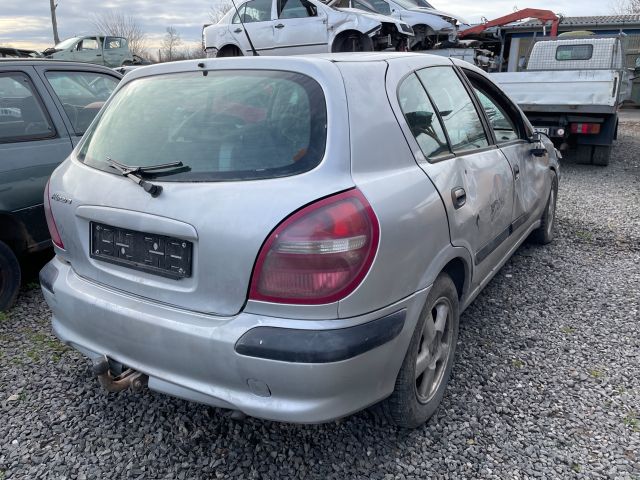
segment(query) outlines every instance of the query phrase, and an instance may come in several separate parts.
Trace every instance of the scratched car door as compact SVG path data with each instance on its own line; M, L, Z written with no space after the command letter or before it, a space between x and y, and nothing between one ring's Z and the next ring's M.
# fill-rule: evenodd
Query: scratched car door
M420 69L409 77L400 69L396 72L391 68L388 74L388 88L397 91L399 107L411 133L420 148L413 148L418 163L436 186L446 208L452 245L466 248L474 258L473 283L479 284L502 258L510 245L508 241L513 207L513 176L508 161L492 143L474 103L465 85L453 67L438 65ZM401 83L394 86L394 78Z
M539 217L535 213L543 207L548 197L549 189L548 181L549 159L548 155L537 157L531 154L532 144L527 140L530 133L517 108L491 81L485 78L479 73L462 69L471 83L477 98L485 111L500 150L504 153L512 168L515 180L513 227L514 232L525 231L529 225Z

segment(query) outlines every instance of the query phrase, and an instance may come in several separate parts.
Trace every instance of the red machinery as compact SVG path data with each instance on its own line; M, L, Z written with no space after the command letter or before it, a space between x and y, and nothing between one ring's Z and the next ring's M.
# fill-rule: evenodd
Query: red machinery
M549 10L526 8L487 22L483 24L472 27L461 32L457 35L461 39L471 35L478 34L491 27L505 25L518 20L529 18L535 18L539 20L544 24L549 21L551 21L551 36L553 37L557 36L560 19L556 14Z

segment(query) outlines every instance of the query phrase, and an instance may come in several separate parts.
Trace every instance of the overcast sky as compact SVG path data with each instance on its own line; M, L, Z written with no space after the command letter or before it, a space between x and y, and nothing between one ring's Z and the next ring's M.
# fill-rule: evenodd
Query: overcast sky
M138 22L149 35L149 47L158 47L167 26L174 26L185 42L200 42L202 25L209 22L209 12L214 0L58 0L57 16L60 39L64 39L75 35L92 33L91 19L93 15L113 10L134 16ZM49 6L49 2L45 0L28 1L22 0L0 0L0 45L40 49L40 50L53 45ZM610 14L613 0L538 0L520 4L509 0L495 0L483 2L476 0L435 0L431 2L437 8L463 17L471 23L478 23L483 16L490 19L512 12L516 6L520 8L544 8L570 16Z

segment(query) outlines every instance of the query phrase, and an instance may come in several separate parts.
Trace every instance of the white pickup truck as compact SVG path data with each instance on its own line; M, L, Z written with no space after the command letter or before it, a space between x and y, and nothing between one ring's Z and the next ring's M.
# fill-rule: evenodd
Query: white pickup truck
M622 37L590 37L543 40L534 43L525 71L515 72L493 73L492 77L521 108L537 130L549 136L560 150L575 149L579 162L608 166L612 144L617 135L618 119L617 111L622 102L630 97L631 89L631 74L625 67Z

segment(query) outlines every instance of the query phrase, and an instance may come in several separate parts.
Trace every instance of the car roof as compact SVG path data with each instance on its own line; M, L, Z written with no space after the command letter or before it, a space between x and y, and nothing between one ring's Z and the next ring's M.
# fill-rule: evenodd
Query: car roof
M232 69L236 68L243 69L251 68L284 70L295 69L297 65L313 65L349 63L363 63L397 61L412 59L414 60L428 57L431 64L451 65L450 58L420 53L400 52L358 52L356 53L328 53L305 55L281 56L258 56L214 58L206 58L141 66L127 74L126 78L132 80L136 78L154 75L203 70L214 70L216 66Z
M49 66L57 66L76 69L96 70L101 70L110 72L114 71L107 67L100 65L82 62L73 61L57 60L42 58L0 58L0 67L12 66L40 66L44 65Z

